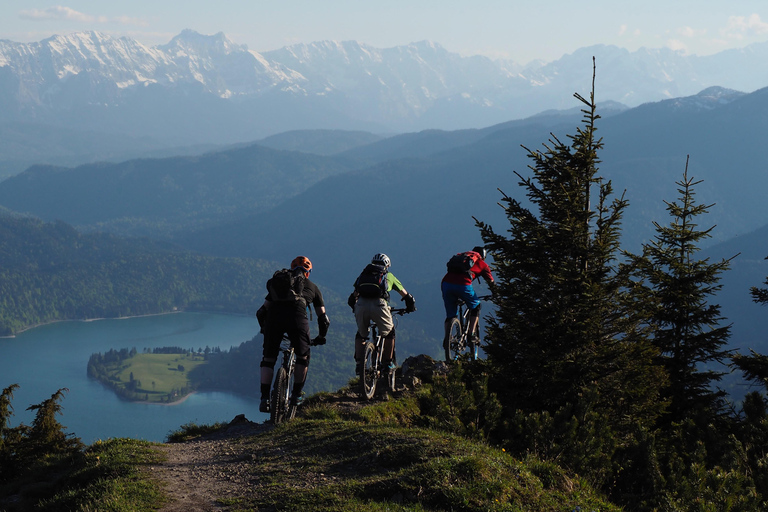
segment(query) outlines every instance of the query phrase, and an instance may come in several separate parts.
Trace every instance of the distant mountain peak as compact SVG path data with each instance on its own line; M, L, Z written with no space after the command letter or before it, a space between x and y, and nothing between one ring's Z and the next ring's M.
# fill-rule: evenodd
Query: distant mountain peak
M166 45L160 46L161 49L169 50L182 48L188 50L193 50L207 54L213 52L224 54L228 54L236 52L248 52L247 46L237 44L228 39L223 32L219 32L213 35L207 35L201 34L191 29L184 29L180 34L176 36Z
M743 96L746 93L736 90L718 86L713 86L705 89L698 93L696 96L702 98L709 98L715 100L727 100L724 102L729 102L736 98Z
M164 45L147 47L128 37L118 39L94 31L58 36L28 44L0 41L0 111L9 122L43 118L54 124L70 124L88 130L116 130L138 135L166 136L174 131L206 133L193 141L217 140L224 131L261 137L282 131L306 128L338 128L382 132L440 129L477 128L524 118L549 109L566 110L574 106L572 93L590 91L593 55L597 61L598 100L614 100L630 107L671 98L689 97L710 86L722 86L695 97L697 105L689 98L686 107L710 108L734 98L733 88L749 92L768 85L768 69L763 64L768 56L768 45L754 45L745 50L704 57L686 56L668 49L632 51L608 44L581 48L548 64L536 63L522 66L477 55L469 57L450 51L431 39L388 48L377 48L358 41L315 41L260 53L233 42L221 32L209 36L187 28ZM209 122L192 123L187 112L199 110L205 119L220 119L216 131ZM161 107L144 110L134 108L148 98ZM218 99L242 99L242 105L218 103ZM181 115L160 114L166 109L180 109ZM90 109L87 116L76 115L80 108ZM139 111L150 119L139 120Z

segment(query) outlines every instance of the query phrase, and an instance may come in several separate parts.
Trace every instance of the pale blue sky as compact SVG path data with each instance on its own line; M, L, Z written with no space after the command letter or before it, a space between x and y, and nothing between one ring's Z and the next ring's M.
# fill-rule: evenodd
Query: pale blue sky
M581 47L597 44L611 44L629 49L670 47L691 54L706 55L730 48L741 48L751 43L768 41L768 3L764 0L646 0L642 1L598 0L573 1L457 0L215 0L63 0L59 4L42 0L0 0L0 38L20 42L39 41L53 35L93 29L115 36L130 36L149 46L164 44L187 27L204 34L223 32L233 41L256 51L267 51L295 43L325 40L356 40L378 48L385 48L427 39L439 43L448 50L466 55L482 54L491 57L506 57L523 64L535 59L554 60Z

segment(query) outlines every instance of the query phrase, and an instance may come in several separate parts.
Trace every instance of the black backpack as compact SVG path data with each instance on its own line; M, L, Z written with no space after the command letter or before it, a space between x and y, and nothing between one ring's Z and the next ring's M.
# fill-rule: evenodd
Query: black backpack
M298 267L292 270L286 269L282 269L275 272L272 278L267 281L267 289L269 293L269 300L273 302L289 303L304 302L305 300L302 293L304 288L305 280L303 269Z
M355 282L355 289L361 297L372 298L383 298L388 299L389 295L387 291L387 270L385 266L371 263L367 265Z
M477 253L469 252L459 253L450 258L446 265L448 272L467 274L471 277L475 277L470 271L477 261L478 257Z

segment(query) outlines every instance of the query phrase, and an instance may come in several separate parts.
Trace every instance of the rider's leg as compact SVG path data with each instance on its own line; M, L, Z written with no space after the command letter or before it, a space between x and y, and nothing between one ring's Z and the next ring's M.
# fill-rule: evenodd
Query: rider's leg
M466 304L469 311L469 315L467 325L467 335L468 339L473 339L478 325L480 312L482 304L479 298L471 285L467 285L463 291L462 298ZM480 341L475 338L475 342Z
M446 314L446 318L444 322L444 344L447 340L450 333L450 328L453 318L458 318L458 304L457 285L449 283L443 282L441 286L442 295Z
M369 333L368 325L370 320L369 307L370 300L363 297L359 298L354 311L356 320L357 328L354 343L354 358L356 365L356 374L360 375L364 356L366 338L368 337Z
M360 370L363 362L365 345L365 338L358 333L356 333L355 338L355 352L354 357L356 365L356 374L360 374L362 372Z
M468 339L472 339L475 343L480 340L475 337L475 332L478 326L481 307L481 303L478 303L477 307L469 311L468 320L467 331L468 335Z
M394 362L395 336L395 329L393 328L384 338L383 350L382 355L382 363L385 369L388 368L390 362Z
M272 381L276 359L271 359L263 358L260 364L260 383L261 399L263 400L268 399Z
M296 316L294 328L289 330L288 335L294 348L296 355L296 361L294 371L294 382L291 397L293 404L295 405L302 393L306 381L310 356L310 338L309 323L305 313Z
M271 385L274 373L274 369L279 351L280 343L282 339L282 330L276 318L272 318L266 323L264 331L263 350L263 357L260 366L260 390L261 400L259 408L261 412L268 412L269 408L269 401Z
M385 369L393 361L395 346L395 335L394 322L390 311L388 302L384 299L380 299L374 312L373 319L379 330L379 334L384 337L382 353L382 362Z
M305 385L307 376L310 356L308 355L304 358L297 358L294 373L294 383L291 396L294 405L298 402L302 394L304 385Z

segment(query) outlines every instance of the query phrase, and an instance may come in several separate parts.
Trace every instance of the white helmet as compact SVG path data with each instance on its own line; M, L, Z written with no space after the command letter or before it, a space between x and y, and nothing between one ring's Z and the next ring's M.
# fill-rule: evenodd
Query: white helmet
M386 254L382 253L376 253L378 254L374 255L371 261L374 264L380 264L386 266L384 267L389 267L391 263L390 259L389 258Z

